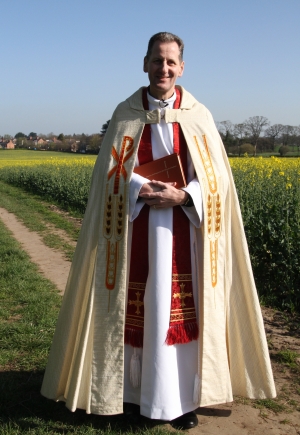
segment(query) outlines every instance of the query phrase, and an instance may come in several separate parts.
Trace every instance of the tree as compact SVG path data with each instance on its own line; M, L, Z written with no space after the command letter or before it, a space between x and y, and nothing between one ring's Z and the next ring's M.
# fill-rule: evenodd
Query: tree
M80 152L86 152L86 150L88 143L88 136L83 133L82 133L79 138L79 142L75 142L77 143L77 148L78 148Z
M101 136L104 137L107 131L110 121L109 119L108 121L105 121L107 122L103 124L100 132Z
M226 151L227 153L228 151L230 146L231 147L235 145L234 135L233 137L234 126L230 120L225 120L227 121L223 121L219 122L217 127L222 138Z
M291 144L291 145L296 141L296 137L298 132L298 127L296 127L288 125L284 125L282 130L281 139L283 145L286 146L289 144Z
M86 151L93 154L98 154L100 149L103 138L100 134L93 134L90 138L89 144L88 145Z
M30 132L28 136L30 139L30 137L34 139L35 138L37 137L37 133L33 132Z
M229 120L225 120L227 121L222 121L219 123L225 131L225 133L226 135L231 134L233 133L234 127L233 123Z
M15 136L16 139L21 138L27 137L26 136L24 133L20 132L18 132Z
M273 147L273 151L275 147L275 141L277 137L279 137L283 130L284 126L281 124L276 124L272 125L264 131L265 136L271 139Z
M273 144L271 139L267 137L260 137L258 138L257 147L257 152L260 151L261 153L265 152L269 152L273 150Z
M239 155L247 153L249 155L253 154L253 145L248 143L243 143L239 148Z
M284 145L283 145L279 148L279 152L281 156L285 156L290 150L290 148L288 146Z
M263 127L269 125L269 121L266 117L262 116L255 116L250 118L244 122L246 129L247 132L252 139L252 143L254 146L254 154L252 155L256 156L256 151L258 139L263 131Z
M241 146L243 143L247 132L246 127L244 123L239 123L241 124L235 124L234 127L234 135L237 139L238 142L239 156L241 155Z
M60 133L57 138L57 140L62 141L62 143L65 139L64 134L62 133Z
M298 155L299 157L300 147L300 125L296 127L295 128L296 135L295 140L295 142L297 147Z
M16 148L28 148L28 142L26 136L24 137L18 137L16 141Z

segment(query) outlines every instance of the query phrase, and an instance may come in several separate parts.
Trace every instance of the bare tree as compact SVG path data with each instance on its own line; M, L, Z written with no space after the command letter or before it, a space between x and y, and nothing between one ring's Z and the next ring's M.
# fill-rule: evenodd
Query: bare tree
M225 131L225 135L233 134L234 128L234 124L229 120L225 120L227 121L222 121L219 123L222 130Z
M217 121L215 121L215 124L217 129L220 134L223 133L223 125L222 127L221 122Z
M293 142L294 137L297 133L296 129L298 128L288 125L284 125L282 130L281 139L283 146L287 146Z
M234 128L234 124L229 120L224 121L218 122L218 130L222 138L225 148L226 152L230 151L229 150L229 147L234 145L235 144L234 135L233 137Z
M235 124L234 127L234 135L236 138L238 142L239 155L240 157L241 151L241 145L242 145L247 134L247 130L245 124L243 123L239 123L241 124Z
M249 135L252 139L252 142L254 146L254 156L256 156L256 151L258 139L263 131L263 127L264 127L269 125L269 121L266 117L262 116L253 116L255 117L251 117L244 122L247 131Z
M274 151L275 146L275 142L276 138L278 138L283 131L284 126L281 124L276 124L272 125L268 128L265 130L264 135L272 140L272 145Z

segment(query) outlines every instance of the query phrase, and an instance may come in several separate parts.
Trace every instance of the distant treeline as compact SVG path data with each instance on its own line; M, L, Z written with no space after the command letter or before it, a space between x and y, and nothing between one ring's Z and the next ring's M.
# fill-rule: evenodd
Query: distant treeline
M242 123L234 124L229 120L216 123L218 129L223 141L228 154L237 155L242 155L246 153L250 155L257 155L255 153L274 152L276 148L281 155L285 155L290 151L296 149L299 154L300 142L300 126L294 126L279 124L271 125L270 121L265 117L261 116L255 116L249 118Z
M232 155L255 155L261 153L272 153L277 152L283 156L292 150L300 155L300 126L295 126L279 124L275 124L271 125L270 121L264 116L255 116L249 118L242 123L234 124L228 120L215 123L223 141L227 154ZM102 141L109 125L110 119L102 125L101 132L90 135L82 134L65 135L61 132L57 137L52 133L46 135L30 132L28 136L19 131L13 138L9 135L4 135L0 140L0 147L5 148L7 143L13 142L16 148L72 152L98 154L101 147Z
M57 136L52 133L46 135L33 132L31 132L27 135L22 132L18 132L14 137L14 138L7 134L1 137L0 138L0 147L7 148L7 144L13 143L17 149L30 149L51 151L74 152L83 153L98 154L100 149L103 138L107 130L110 121L108 120L102 127L100 133L90 134L92 135L81 134L65 135L61 133Z

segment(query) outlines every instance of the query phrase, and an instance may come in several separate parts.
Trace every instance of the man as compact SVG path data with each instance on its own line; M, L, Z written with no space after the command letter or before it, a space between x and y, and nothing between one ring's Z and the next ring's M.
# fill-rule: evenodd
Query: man
M42 388L42 395L57 400L65 400L69 409L81 408L96 414L114 414L123 412L123 402L132 405L124 409L126 413L138 412L150 418L170 421L177 429L197 426L196 407L231 401L233 394L254 398L275 397L275 391L265 335L237 198L227 157L210 113L183 88L174 85L183 72L183 41L173 34L161 32L150 39L143 69L148 74L150 86L139 90L116 108L95 166L87 209L73 261ZM133 172L134 168L175 152L180 155L187 184L186 188L178 189L175 182L165 183L144 178Z

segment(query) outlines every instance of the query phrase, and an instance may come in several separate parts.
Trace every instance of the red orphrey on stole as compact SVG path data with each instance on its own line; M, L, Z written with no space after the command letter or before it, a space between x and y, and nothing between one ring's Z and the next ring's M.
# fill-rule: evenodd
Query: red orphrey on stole
M193 296L190 248L189 220L180 206L175 206L173 210L173 239L172 262L172 290L170 320L169 328L166 332L166 344L170 345L187 343L198 338L198 327ZM148 273L148 232L149 206L144 205L138 217L134 220L133 227L129 281L127 310L125 326L125 343L137 347L143 347L144 307L143 301ZM143 164L153 160L151 141L151 129L150 124L146 124L140 142L138 153L139 164ZM187 178L187 146L182 132L178 123L173 123L174 143L174 151L180 155L185 175ZM149 110L147 95L147 88L143 89L143 104L145 110ZM174 109L180 108L181 94L176 88L176 100L174 104Z

